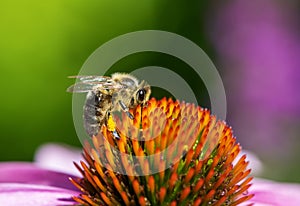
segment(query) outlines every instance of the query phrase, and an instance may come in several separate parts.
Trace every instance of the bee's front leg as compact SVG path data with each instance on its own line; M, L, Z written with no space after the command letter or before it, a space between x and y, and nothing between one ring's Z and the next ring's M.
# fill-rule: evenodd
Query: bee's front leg
M119 100L118 102L122 109L126 114L129 118L133 120L134 118L134 116L129 112L129 108L125 105L123 101Z
M112 132L113 136L117 139L119 140L121 137L120 138L119 134L116 129L113 131Z

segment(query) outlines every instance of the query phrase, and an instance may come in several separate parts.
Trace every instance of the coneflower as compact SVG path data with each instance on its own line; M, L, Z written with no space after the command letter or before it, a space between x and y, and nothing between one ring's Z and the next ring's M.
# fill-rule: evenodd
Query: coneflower
M72 198L79 203L85 205L207 205L236 205L252 198L253 194L247 192L251 184L252 177L248 177L251 170L247 168L248 163L245 155L240 158L234 166L233 162L241 149L232 133L232 129L224 122L219 121L207 110L194 105L165 98L161 100L150 99L147 106L136 108L130 111L135 117L133 121L124 115L119 118L115 117L116 127L120 134L120 139L116 139L104 125L98 136L94 136L91 142L86 143L83 156L85 160L75 164L77 168L82 174L82 178L70 178L71 182L80 189L81 194Z

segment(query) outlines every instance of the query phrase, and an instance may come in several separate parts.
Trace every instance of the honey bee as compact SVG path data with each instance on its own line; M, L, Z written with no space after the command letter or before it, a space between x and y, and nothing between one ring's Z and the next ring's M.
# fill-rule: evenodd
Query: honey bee
M112 113L116 111L124 111L130 119L134 119L134 116L129 111L130 108L134 108L138 105L145 105L149 99L151 92L150 85L144 81L140 81L132 75L124 73L114 73L111 77L103 76L72 76L68 78L77 78L79 81L67 89L68 92L79 93L87 93L86 100L83 109L83 113L84 127L88 135L91 137L98 134L102 125L105 124L113 134L115 138L119 139L120 137L115 127L111 127L112 117Z

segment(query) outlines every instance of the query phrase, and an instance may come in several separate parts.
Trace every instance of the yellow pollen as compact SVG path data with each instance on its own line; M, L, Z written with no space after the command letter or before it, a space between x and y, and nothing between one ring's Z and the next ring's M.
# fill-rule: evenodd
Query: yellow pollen
M115 130L116 126L116 125L113 119L112 115L110 115L107 122L107 126L108 130L112 132L113 131Z

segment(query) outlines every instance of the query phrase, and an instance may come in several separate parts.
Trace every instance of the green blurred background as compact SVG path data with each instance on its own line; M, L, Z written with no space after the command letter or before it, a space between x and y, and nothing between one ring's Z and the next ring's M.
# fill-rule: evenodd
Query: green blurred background
M89 55L102 44L119 35L134 31L150 29L163 30L177 33L191 40L197 44L210 56L213 61L217 61L216 50L210 36L210 24L214 17L222 6L208 1L190 1L186 3L182 1L138 1L134 0L128 1L99 1L56 0L45 2L33 0L26 1L1 1L0 6L0 53L0 86L1 90L0 115L0 161L31 161L37 146L47 142L60 142L75 146L81 146L74 129L72 118L72 95L66 92L66 88L74 82L66 77L76 75ZM129 71L142 66L155 65L171 68L182 75L200 95L198 99L202 102L201 106L210 107L209 100L206 89L198 79L193 79L193 72L186 64L173 57L148 52L129 56L114 65L110 72L122 70ZM281 173L275 175L265 174L275 179L295 181L300 181L298 165L293 165L292 176ZM223 69L222 64L217 62L217 66L221 74L226 76L226 69ZM158 91L154 93L157 98L165 94ZM267 160L274 161L269 155ZM270 168L277 168L272 163Z
M35 149L44 142L65 142L72 145L80 146L73 126L71 109L72 105L71 99L72 95L66 92L66 88L74 83L66 76L76 75L89 55L103 43L119 35L137 30L152 29L161 29L176 32L182 30L188 34L183 28L185 19L194 17L185 16L191 8L198 11L203 7L197 2L197 9L190 6L185 8L179 3L162 3L158 1L128 1L124 2L98 1L61 1L55 0L47 3L32 0L30 1L5 1L1 2L0 13L1 32L0 37L1 53L0 60L1 76L0 82L2 90L1 107L1 141L0 160L32 160ZM149 58L141 54L124 60L120 64L123 72L125 68L131 69L140 65L148 65L142 61L152 61L156 54L151 54ZM199 32L201 27L200 22L201 18L199 16L190 27ZM189 38L195 37L196 33L190 32ZM203 40L198 36L193 39L199 42Z

